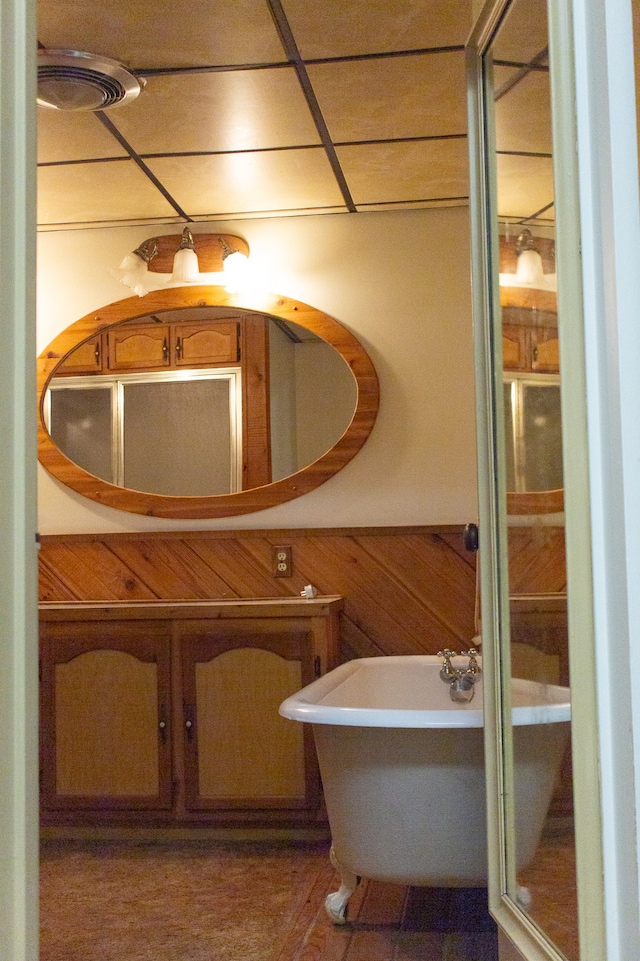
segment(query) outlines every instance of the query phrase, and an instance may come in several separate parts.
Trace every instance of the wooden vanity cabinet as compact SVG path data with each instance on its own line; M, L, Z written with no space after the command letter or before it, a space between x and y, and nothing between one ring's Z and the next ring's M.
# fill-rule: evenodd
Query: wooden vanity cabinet
M324 820L321 789L311 731L278 715L278 706L286 697L337 664L339 597L305 600L294 598L260 601L42 605L40 613L41 663L41 765L43 824L99 824L210 826L315 826Z

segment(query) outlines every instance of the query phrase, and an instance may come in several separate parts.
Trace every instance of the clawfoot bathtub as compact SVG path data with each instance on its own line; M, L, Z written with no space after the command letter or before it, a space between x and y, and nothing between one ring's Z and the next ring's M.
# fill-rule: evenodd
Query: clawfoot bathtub
M481 886L487 879L482 693L482 681L477 682L474 699L468 703L454 703L439 675L441 663L437 656L415 655L366 658L347 662L284 701L279 710L283 716L312 724L332 835L332 860L341 877L340 890L327 897L326 908L335 923L345 923L348 899L361 876L383 881L426 886ZM516 826L518 869L527 866L538 846L569 731L570 709L568 688L514 679L512 693L516 779L516 811L527 812Z

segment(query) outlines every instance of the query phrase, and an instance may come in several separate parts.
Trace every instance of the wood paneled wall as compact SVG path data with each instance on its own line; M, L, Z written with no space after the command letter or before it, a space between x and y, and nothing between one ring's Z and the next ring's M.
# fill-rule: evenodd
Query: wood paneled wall
M508 533L510 595L517 595L566 593L566 573L565 536L564 527L556 526L531 525L510 527Z
M40 601L210 599L297 596L306 584L312 584L323 594L341 594L346 598L341 630L341 657L433 652L468 642L474 635L475 557L462 546L462 526L398 527L148 533L42 536L40 556ZM516 527L509 530L510 578L512 594L563 593L566 588L563 528L557 527ZM275 577L272 548L278 544L292 547L293 577Z
M340 594L345 598L341 624L341 659L384 654L434 653L446 646L456 648L468 643L474 635L475 555L464 550L461 526L436 527L226 531L42 536L40 554L40 601L205 599L298 596L306 584L313 584L321 594ZM291 546L293 570L292 577L274 577L273 549L276 544Z

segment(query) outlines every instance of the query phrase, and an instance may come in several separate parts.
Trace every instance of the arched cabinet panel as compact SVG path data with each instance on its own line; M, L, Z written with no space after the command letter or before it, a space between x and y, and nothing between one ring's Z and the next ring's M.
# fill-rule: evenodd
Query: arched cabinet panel
M233 630L202 626L187 629L182 638L183 687L185 699L184 722L187 806L194 810L247 807L302 807L317 804L318 778L313 747L301 725L291 725L278 714L279 703L314 678L310 633L288 629L256 635L242 628Z
M169 810L171 803L171 758L169 732L170 692L170 636L164 623L88 622L42 624L41 736L43 761L42 805L53 809L100 810L109 808Z

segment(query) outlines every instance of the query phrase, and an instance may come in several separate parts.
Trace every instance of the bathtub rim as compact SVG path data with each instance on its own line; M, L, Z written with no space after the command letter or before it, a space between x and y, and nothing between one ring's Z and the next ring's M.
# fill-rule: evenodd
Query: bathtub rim
M481 699L478 707L454 704L445 709L409 709L347 706L322 704L322 699L341 685L364 665L371 670L401 664L411 663L439 670L442 660L433 655L392 655L386 656L353 659L342 664L289 697L279 706L280 716L306 723L345 726L396 728L483 728L483 711ZM512 708L512 721L514 725L541 725L570 721L570 689L556 685L543 685L533 681L514 679L516 683L540 689L552 689L557 696L566 692L566 700L552 703L546 702L519 706Z

